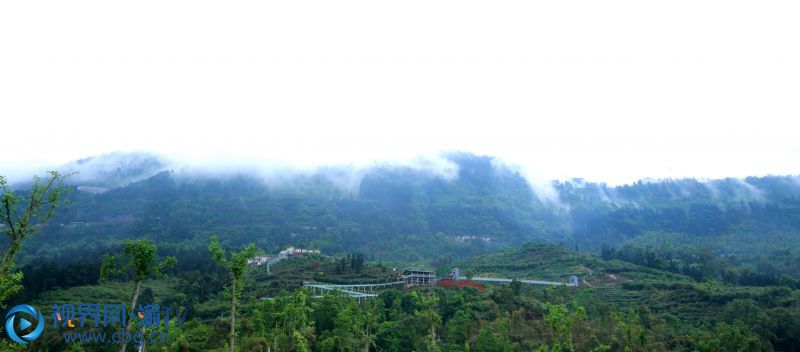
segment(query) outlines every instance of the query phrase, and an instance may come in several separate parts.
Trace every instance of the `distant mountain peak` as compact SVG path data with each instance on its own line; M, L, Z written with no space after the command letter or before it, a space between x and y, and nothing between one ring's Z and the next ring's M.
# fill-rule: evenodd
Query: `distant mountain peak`
M70 177L69 182L76 185L85 187L116 188L149 178L167 169L169 164L162 156L145 152L113 152L106 154L88 157L68 163L58 169L64 172L76 174Z

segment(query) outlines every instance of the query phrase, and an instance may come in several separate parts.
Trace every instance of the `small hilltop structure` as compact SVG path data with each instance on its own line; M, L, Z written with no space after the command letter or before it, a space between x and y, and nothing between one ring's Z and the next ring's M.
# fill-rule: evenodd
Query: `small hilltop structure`
M436 285L437 278L435 272L419 269L408 269L401 275L401 279L405 282L405 287L410 288L422 286L432 286Z
M262 255L256 256L248 260L248 264L252 266L258 266L267 265L267 272L270 273L270 267L275 264L281 261L290 257L294 257L301 256L308 254L320 254L320 250L316 249L307 249L292 247L291 246L281 251L276 255Z

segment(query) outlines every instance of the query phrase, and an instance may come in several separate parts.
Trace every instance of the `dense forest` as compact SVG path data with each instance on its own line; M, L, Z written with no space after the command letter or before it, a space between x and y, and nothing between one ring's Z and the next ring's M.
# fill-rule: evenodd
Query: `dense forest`
M444 157L451 173L426 167L387 164L361 169L331 167L279 178L253 170L212 174L183 169L175 171L151 155L109 160L87 159L69 165L64 204L25 242L15 260L23 285L4 305L27 303L46 308L64 301L129 303L131 288L142 286L140 302L175 306L191 313L183 324L160 327L173 339L167 344L147 346L147 350L191 351L227 350L227 337L237 336L236 349L243 351L657 351L800 350L800 179L789 175L715 180L660 180L613 186L576 179L532 184L523 173L490 157L456 153ZM383 290L377 298L360 303L337 293L319 298L301 287L304 281L348 283L389 281L402 268L421 267L436 271L441 278L456 265L474 275L562 281L574 274L581 280L578 288L491 284L484 289L445 287ZM267 273L263 267L236 269L234 258L208 252L215 233L222 249L274 254L289 246L318 249L324 254L284 260ZM60 333L53 332L31 344L36 351L107 350L109 346L65 342ZM144 250L157 270L126 272L111 269ZM238 299L235 334L229 333L231 288ZM19 183L11 188L25 197L31 184ZM138 239L142 250L136 251L129 239Z
M302 289L303 282L312 280L339 283L387 281L393 274L393 266L378 262L359 263L360 253L337 256L309 255L281 262L268 273L261 267L252 268L245 278L237 315L237 351L661 351L791 351L800 349L800 291L784 286L747 287L711 281L699 281L687 276L578 253L559 245L529 244L519 248L478 255L456 264L475 274L525 278L560 278L569 273L581 276L580 288L529 286L518 283L486 285L485 289L450 287L382 290L376 298L360 302L335 292L316 299L312 291ZM222 351L227 349L229 315L224 271L212 261L210 253L185 264L194 268L177 267L167 278L148 280L140 301L185 308L189 313L187 321L160 327L151 334L167 332L171 341L152 345L148 350L186 351ZM25 299L44 308L65 301L127 300L132 285L124 280L48 290ZM32 346L41 351L102 351L107 347L93 343L66 342L62 335L71 331L64 327L53 330ZM113 329L88 329L82 331L110 333Z
M213 233L221 234L222 243L235 247L251 242L270 253L290 245L321 249L325 254L356 250L380 259L422 263L442 261L533 241L558 243L582 251L600 254L604 248L616 250L615 258L642 261L620 251L657 254L661 267L699 264L685 258L708 257L764 275L780 278L784 274L799 278L800 267L800 178L787 176L699 181L689 179L642 182L614 187L575 179L532 187L522 173L489 157L452 153L446 161L453 164L455 176L423 168L395 165L374 166L358 172L345 168L330 168L285 177L279 181L257 172L230 172L223 174L168 170L153 157L115 158L112 167L100 161L82 161L100 170L77 168L69 205L59 212L38 237L26 246L27 259L67 261L93 251L104 252L130 236L157 239L162 249L179 250L205 243ZM102 193L79 191L88 187L98 187L138 180Z

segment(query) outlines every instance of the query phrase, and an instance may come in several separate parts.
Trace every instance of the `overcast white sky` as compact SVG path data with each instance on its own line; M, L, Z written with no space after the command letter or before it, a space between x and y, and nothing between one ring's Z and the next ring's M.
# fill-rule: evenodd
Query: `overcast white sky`
M147 150L198 162L216 159L277 160L301 164L326 164L403 158L445 150L462 150L494 155L521 166L541 178L583 177L615 184L646 177L715 177L800 173L800 2L794 1L329 1L7 1L0 4L0 172L9 174L32 165L58 163L113 151Z

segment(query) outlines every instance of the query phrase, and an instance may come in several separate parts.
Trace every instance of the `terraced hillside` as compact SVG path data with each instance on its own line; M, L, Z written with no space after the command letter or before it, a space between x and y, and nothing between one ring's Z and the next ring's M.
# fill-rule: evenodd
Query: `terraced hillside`
M729 285L712 281L698 282L687 276L653 269L617 260L606 260L587 254L575 252L561 246L548 244L527 244L515 249L484 254L469 258L462 263L462 269L478 275L492 275L513 278L527 278L553 280L564 280L570 275L578 275L581 286L567 294L573 305L586 307L590 311L598 311L642 309L687 330L716 319L725 311L727 305L736 300L752 301L765 308L795 307L800 299L789 288L777 286L758 287Z

